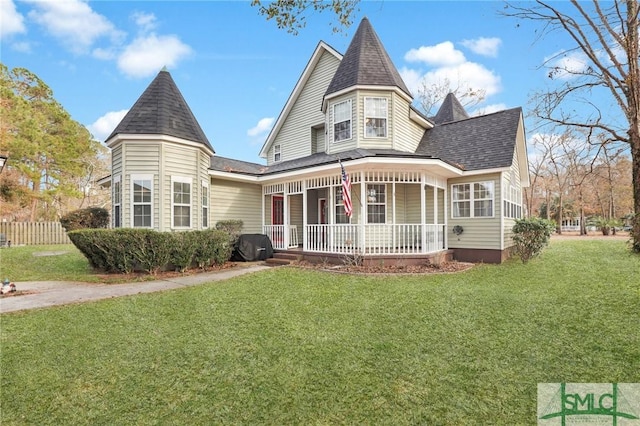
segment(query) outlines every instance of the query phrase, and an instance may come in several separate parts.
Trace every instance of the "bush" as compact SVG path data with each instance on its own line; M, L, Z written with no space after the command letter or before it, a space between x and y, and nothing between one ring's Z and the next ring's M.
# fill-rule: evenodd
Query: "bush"
M242 232L243 224L243 220L225 220L223 221L218 221L216 224L216 229L227 232L229 235L230 240L229 241L232 247L236 244Z
M73 211L61 217L60 222L63 227L67 232L80 229L90 229L107 228L109 224L109 214L106 209L98 207L88 207L90 208L81 209Z
M512 239L515 244L514 249L515 253L519 256L523 263L527 263L532 258L538 255L542 252L543 248L547 246L549 242L551 234L555 231L555 227L554 222L539 218L529 218L527 219L516 219L516 222L512 229L513 234Z
M230 259L233 247L229 243L229 235L226 231L215 230L193 231L177 233L167 233L144 229L118 228L116 229L85 229L73 231L68 234L73 244L82 252L93 268L110 273L127 273L137 270L143 270L151 274L167 269L171 266L181 271L186 271L195 261L202 269L212 264L222 264Z
M183 272L191 266L196 252L200 243L200 239L198 237L198 231L192 232L184 232L173 234L173 238L170 262L179 272Z

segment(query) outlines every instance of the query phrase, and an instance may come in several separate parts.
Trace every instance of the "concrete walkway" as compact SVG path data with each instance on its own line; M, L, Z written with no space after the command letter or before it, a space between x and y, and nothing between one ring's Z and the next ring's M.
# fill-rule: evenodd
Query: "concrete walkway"
M29 292L29 294L10 296L3 296L0 300L0 313L10 312L90 301L136 294L155 292L193 286L205 283L226 280L234 277L268 269L270 268L261 263L237 266L231 269L152 281L117 284L105 284L49 281L45 282L16 282L17 290Z

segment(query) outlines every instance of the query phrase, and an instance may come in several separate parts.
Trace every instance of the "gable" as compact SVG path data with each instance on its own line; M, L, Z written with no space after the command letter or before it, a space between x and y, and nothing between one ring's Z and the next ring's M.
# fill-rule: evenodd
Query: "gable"
M300 133L292 134L294 126L303 126L308 128L308 132L304 134L309 136L307 142L309 151L307 155L311 152L311 127L324 122L324 115L321 110L322 98L342 58L340 54L324 42L320 42L302 73L298 81L265 142L260 152L260 157L269 159L268 154L278 138L278 143L286 145L286 149L292 142L287 142L297 137L299 144Z

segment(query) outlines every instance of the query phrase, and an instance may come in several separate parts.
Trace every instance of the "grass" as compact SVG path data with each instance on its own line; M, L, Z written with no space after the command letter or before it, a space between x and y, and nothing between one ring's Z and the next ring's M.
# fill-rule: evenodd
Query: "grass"
M7 277L12 281L37 281L41 280L54 281L61 280L83 282L96 282L100 281L99 277L94 273L87 260L73 244L65 245L43 245L25 246L0 249L0 279Z
M35 311L1 315L1 354L2 424L483 424L536 424L536 383L557 382L640 382L640 262L621 241L555 241L541 256L524 265L515 260L502 265L480 265L465 273L445 275L374 277L334 274L283 267L214 284L173 291Z

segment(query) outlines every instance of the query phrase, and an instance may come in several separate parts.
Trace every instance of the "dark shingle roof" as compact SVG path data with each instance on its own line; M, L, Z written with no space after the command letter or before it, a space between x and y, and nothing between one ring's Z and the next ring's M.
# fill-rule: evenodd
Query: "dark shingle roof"
M437 124L442 124L462 120L469 118L469 116L464 108L453 93L448 93L446 97L433 120Z
M366 16L361 22L325 94L326 96L357 85L386 86L396 86L410 96L412 96L391 60Z
M258 176L284 172L318 166L326 164L336 163L337 165L338 160L344 161L370 157L398 157L432 158L429 156L388 149L355 149L339 153L335 155L331 155L324 153L317 153L309 156L265 166L259 164L241 161L218 156L211 157L211 170Z
M512 163L522 109L519 107L486 115L434 126L434 128L426 131L416 151L417 154L426 155L441 159L455 165L464 170L476 170L509 167Z
M213 151L212 147L196 119L168 71L163 69L150 84L108 138L107 141L118 134L152 134L172 136L203 144Z

